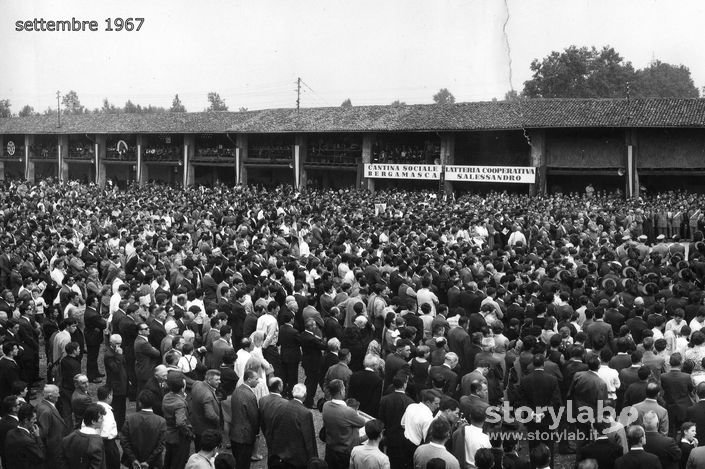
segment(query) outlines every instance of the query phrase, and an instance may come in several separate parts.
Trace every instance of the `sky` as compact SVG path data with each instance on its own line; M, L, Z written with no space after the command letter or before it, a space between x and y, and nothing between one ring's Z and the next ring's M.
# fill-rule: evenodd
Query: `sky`
M509 89L521 90L525 81L531 78L530 63L569 46L612 46L637 69L647 66L654 60L689 66L696 87L705 87L705 66L700 48L705 17L705 1L631 0L209 0L200 2L181 0L1 0L0 5L0 99L9 99L16 114L26 103L39 112L56 105L56 92L76 91L82 104L90 109L102 106L103 98L120 107L129 99L135 104L170 107L176 93L189 111L203 111L208 105L207 94L215 90L232 110L296 107L297 78L301 77L301 107L338 106L349 97L353 105L389 104L396 100L412 104L433 103L432 97L440 88L448 88L459 102L501 99ZM16 31L16 21L49 20L96 20L100 30L93 32ZM106 18L144 17L141 31L106 31Z

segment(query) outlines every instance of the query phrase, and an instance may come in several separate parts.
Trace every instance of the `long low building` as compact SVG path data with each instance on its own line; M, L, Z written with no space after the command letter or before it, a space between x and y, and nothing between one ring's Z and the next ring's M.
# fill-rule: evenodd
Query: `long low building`
M434 105L364 106L344 108L277 109L241 112L51 115L0 119L0 178L24 178L31 181L50 176L63 180L74 179L105 184L107 178L119 184L154 181L178 185L223 183L230 184L293 184L298 187L369 188L392 187L482 191L488 189L505 189L535 193L581 191L589 183L597 189L620 189L630 196L638 194L642 186L650 190L678 189L701 190L705 176L705 99L539 99Z

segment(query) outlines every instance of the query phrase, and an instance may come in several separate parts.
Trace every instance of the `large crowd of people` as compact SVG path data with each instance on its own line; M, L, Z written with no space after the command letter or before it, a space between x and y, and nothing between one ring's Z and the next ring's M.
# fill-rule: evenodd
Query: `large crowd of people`
M425 191L297 190L291 188L130 186L126 190L45 180L36 184L6 180L0 189L0 349L0 457L3 469L62 468L247 468L263 458L269 468L392 469L553 468L557 454L573 454L576 468L705 467L705 388L705 229L701 195L674 191L631 199L599 191L541 196L501 193L446 195Z

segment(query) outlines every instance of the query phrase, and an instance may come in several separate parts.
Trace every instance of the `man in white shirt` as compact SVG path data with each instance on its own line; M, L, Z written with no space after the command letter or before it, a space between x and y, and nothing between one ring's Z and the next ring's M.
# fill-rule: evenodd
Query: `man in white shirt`
M470 414L470 425L465 427L465 448L466 462L469 468L475 468L475 453L481 448L491 448L489 436L482 431L486 416L483 409L472 407Z
M424 277L422 280L422 288L418 290L416 294L417 300L417 304L419 308L424 304L429 304L431 307L431 316L435 318L436 314L436 307L439 303L439 300L436 294L430 290L431 284L431 277Z
M244 376L244 373L247 362L249 360L253 346L251 340L246 337L241 340L240 344L241 348L237 352L237 357L234 366L235 371L238 377Z
M120 469L120 451L117 445L118 429L111 405L113 396L112 389L108 386L100 386L97 390L97 396L98 400L97 404L103 408L105 412L100 430L100 435L103 440L105 451L105 455L106 469Z
M404 437L417 447L423 443L429 427L433 420L433 416L440 405L440 393L432 389L428 389L421 392L421 403L412 404L407 407L401 419L401 424L404 429Z
M609 367L609 362L613 355L610 349L606 348L600 351L600 367L597 372L598 376L607 384L608 398L615 400L617 399L616 390L620 388L620 384L619 373L616 369Z

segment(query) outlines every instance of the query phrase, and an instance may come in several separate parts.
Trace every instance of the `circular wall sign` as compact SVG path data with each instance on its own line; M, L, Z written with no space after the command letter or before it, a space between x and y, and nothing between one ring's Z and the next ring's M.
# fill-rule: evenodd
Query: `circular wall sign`
M16 147L13 141L9 141L7 144L7 152L9 156L14 156L16 149Z

